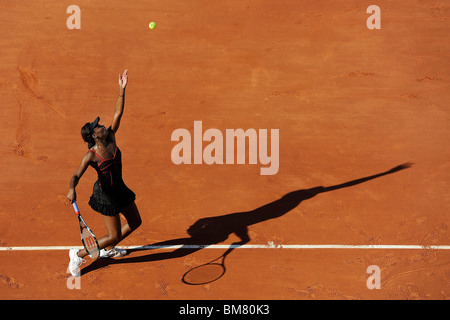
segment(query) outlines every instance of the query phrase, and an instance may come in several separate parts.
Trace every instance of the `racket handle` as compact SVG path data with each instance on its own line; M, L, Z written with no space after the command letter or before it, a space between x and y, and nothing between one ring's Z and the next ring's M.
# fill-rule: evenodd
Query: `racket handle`
M72 203L74 209L77 214L79 214L80 213L77 205L75 201Z

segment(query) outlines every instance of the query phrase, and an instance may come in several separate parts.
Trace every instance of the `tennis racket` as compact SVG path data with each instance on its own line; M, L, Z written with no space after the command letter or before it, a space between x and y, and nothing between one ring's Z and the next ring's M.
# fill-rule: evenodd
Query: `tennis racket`
M94 234L91 230L87 225L81 215L77 205L75 201L73 203L73 207L77 215L79 222L81 234L81 239L85 249L88 254L92 259L96 260L99 256L100 250L97 239Z

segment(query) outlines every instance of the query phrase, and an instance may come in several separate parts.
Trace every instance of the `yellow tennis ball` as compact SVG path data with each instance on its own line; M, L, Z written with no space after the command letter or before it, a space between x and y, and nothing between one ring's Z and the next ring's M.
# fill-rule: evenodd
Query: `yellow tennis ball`
M149 28L152 29L154 29L156 27L156 23L154 22L150 22L149 24Z

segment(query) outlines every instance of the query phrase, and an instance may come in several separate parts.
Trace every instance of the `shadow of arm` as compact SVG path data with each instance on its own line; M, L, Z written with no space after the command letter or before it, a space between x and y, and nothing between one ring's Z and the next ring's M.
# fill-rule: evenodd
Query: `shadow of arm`
M389 170L385 172L370 176L358 179L341 184L324 188L322 192L326 192L335 190L352 186L360 184L377 178L386 175L394 173L398 171L403 170L409 168L414 164L412 163L404 163Z

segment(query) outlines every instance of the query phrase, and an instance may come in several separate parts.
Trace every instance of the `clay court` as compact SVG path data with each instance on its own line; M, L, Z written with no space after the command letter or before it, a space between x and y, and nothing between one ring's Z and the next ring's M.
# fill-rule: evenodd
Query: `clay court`
M327 299L450 299L450 238L448 230L450 206L450 86L450 5L441 0L385 1L329 0L185 1L0 1L0 53L1 134L0 145L0 299L280 299L284 300ZM124 114L116 140L123 153L123 179L134 192L143 223L140 228L119 245L129 247L145 246L120 259L87 260L82 267L80 290L67 288L68 248L81 246L78 221L68 200L69 181L88 150L80 135L81 126L99 116L102 124L110 125L118 93L117 74L129 69ZM194 121L202 121L203 131L213 127L224 133L228 129L279 129L279 170L273 175L260 175L261 163L241 164L174 164L170 155L176 143L170 139L175 129L184 128L194 134ZM78 204L86 221L98 236L107 233L101 216L87 205L97 173L89 168L77 187ZM186 272L226 254L226 271L218 280L193 286L182 281ZM186 231L200 221L208 223L215 232L198 243ZM368 30L366 8L374 3L381 8L381 29ZM367 288L367 268L373 264L381 269L381 289ZM81 29L69 29L67 8L75 3L81 10ZM243 246L235 245L243 232L251 239ZM390 170L406 163L414 163L399 170ZM152 31L148 26L152 20L157 24Z

